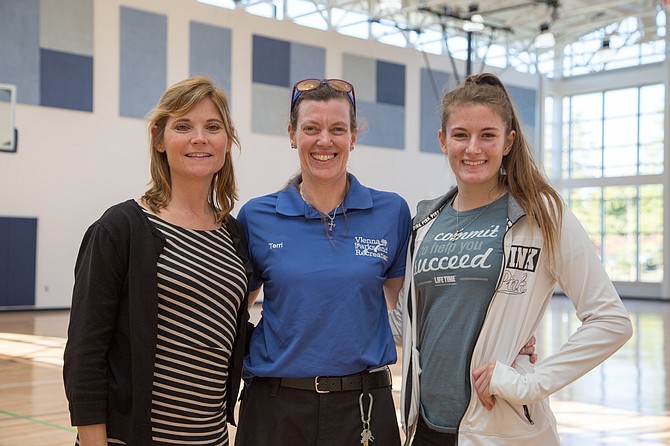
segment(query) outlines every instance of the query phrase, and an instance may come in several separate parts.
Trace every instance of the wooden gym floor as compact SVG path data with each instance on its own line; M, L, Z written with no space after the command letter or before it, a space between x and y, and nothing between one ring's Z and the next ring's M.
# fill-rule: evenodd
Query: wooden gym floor
M635 333L632 339L610 359L575 383L552 397L552 408L558 421L563 446L633 446L670 445L670 353L666 352L665 345L670 337L670 303L634 300L625 300L633 321ZM76 430L70 426L62 382L62 357L69 311L27 311L23 312L0 312L0 446L60 446L73 444ZM538 334L538 350L541 358L553 352L578 325L569 301L563 297L555 297ZM399 397L400 365L392 365L396 405ZM261 309L255 307L252 315L257 318Z

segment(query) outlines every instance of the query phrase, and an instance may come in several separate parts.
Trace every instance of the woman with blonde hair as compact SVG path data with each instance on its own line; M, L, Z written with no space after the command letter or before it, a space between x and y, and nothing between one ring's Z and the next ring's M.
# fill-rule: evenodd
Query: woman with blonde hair
M85 233L76 264L71 316L64 356L64 379L72 423L78 429L77 444L88 446L115 444L142 445L187 444L219 446L228 444L227 422L233 422L233 412L239 388L248 317L248 284L251 269L241 226L230 214L237 196L231 149L240 144L230 114L225 93L204 77L193 77L175 84L166 91L149 117L151 168L150 189L139 199L131 199L111 207Z
M420 202L414 218L403 293L393 321L403 332L403 380L401 400L402 421L408 443L415 446L446 445L558 445L560 441L548 402L549 396L588 372L618 350L632 335L631 323L622 302L602 266L584 229L535 165L507 89L496 75L486 73L468 77L463 84L443 96L439 141L456 179L457 187L437 199ZM582 325L556 353L535 364L517 353L538 327L557 284L571 300Z

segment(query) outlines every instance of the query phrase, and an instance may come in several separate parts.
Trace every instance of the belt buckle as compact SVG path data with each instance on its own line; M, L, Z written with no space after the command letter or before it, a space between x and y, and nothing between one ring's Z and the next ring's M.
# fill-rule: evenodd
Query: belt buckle
M315 391L320 394L326 394L331 392L328 390L320 390L319 387L319 382L320 376L316 376L314 380L314 383Z

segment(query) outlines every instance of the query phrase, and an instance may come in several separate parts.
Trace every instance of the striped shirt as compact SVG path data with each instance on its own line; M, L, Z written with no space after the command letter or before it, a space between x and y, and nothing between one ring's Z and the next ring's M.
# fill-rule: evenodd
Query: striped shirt
M150 214L150 219L167 238L167 244L158 261L158 339L155 363L152 408L152 427L154 444L192 444L217 446L229 444L226 420L226 384L228 364L235 338L237 314L247 286L242 262L236 254L231 238L225 227L210 231L189 230L168 223Z
M151 420L154 445L186 445L225 446L229 444L226 420L226 380L235 337L238 311L247 288L247 282L242 261L236 254L231 237L225 226L215 230L190 230L172 224L144 210L147 216L166 238L167 243L158 261L158 333L154 372ZM126 444L118 440L108 438L109 445Z

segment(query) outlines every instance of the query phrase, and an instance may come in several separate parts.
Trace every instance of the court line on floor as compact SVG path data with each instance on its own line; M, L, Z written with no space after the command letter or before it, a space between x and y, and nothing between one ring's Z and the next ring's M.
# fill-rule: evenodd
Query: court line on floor
M22 419L49 427L64 431L75 433L78 431L74 428L62 426L47 422L37 419L17 414L0 409L0 414L6 415L16 419Z

